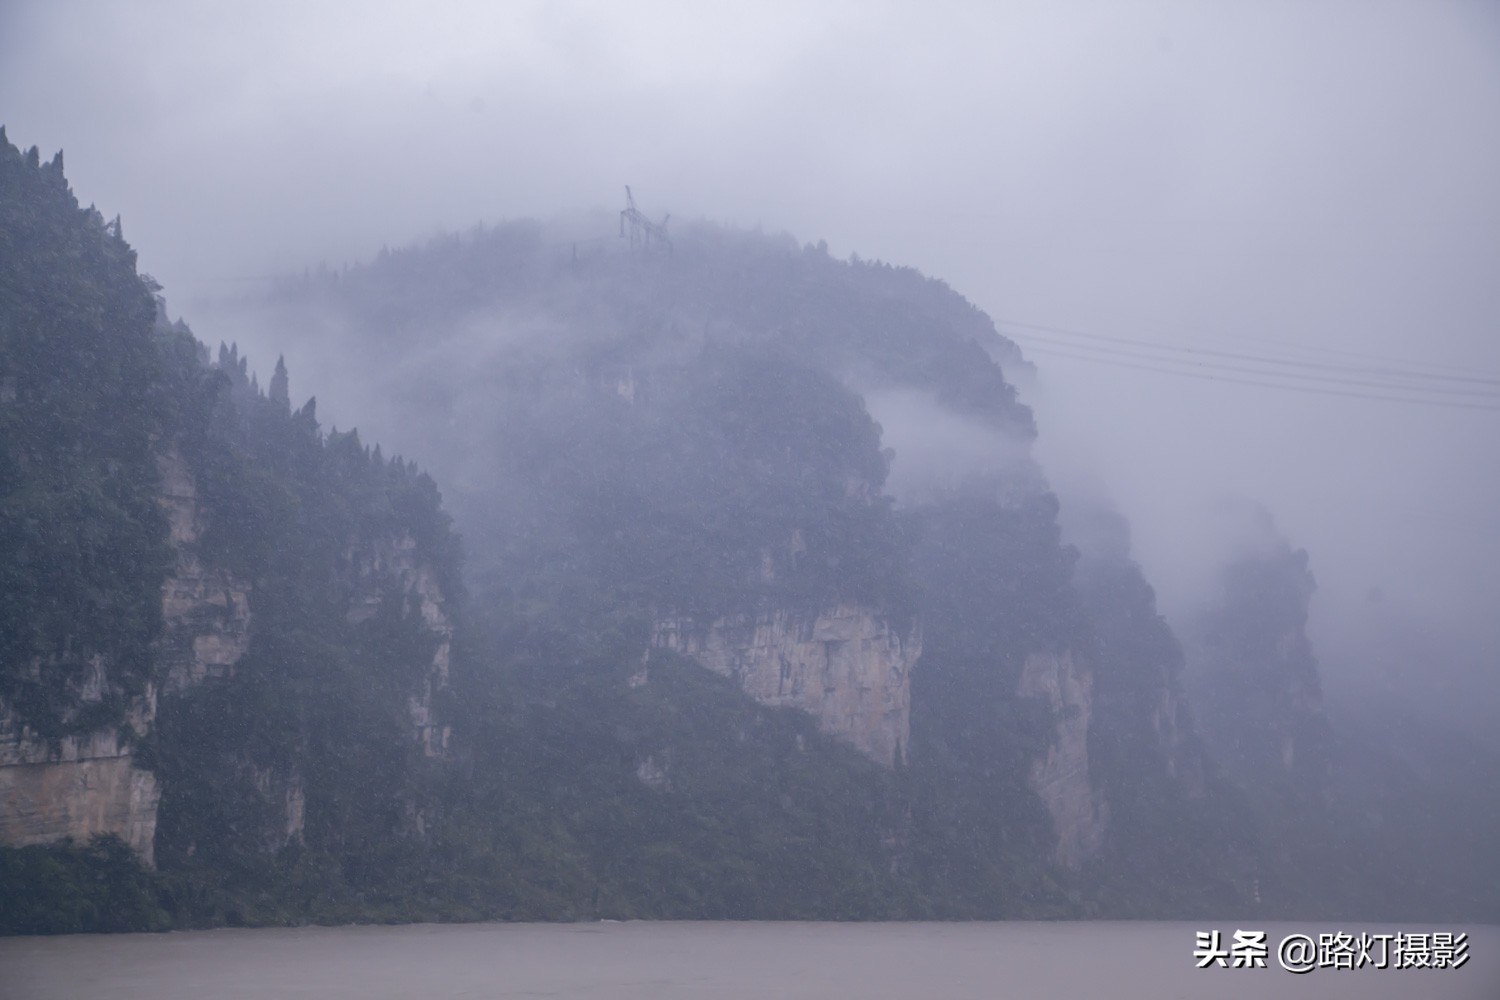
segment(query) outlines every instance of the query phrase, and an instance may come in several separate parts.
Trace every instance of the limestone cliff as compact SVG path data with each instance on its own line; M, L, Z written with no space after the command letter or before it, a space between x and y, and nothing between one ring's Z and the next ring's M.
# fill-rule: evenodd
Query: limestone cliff
M159 697L181 697L201 684L228 679L249 649L253 616L251 585L205 559L200 544L210 516L199 498L196 479L180 451L169 447L158 457L162 502L176 563L161 587L162 628L154 647L152 677L143 693L124 694L103 657L93 657L89 674L75 692L75 718L109 700L125 698L125 721L72 735L47 738L27 727L14 709L0 701L0 843L19 846L72 838L81 842L97 834L116 834L151 864L162 790L156 774L136 761L136 747L153 730ZM431 661L418 667L423 679L407 702L413 736L428 757L444 754L449 742L449 728L439 720L433 697L447 685L452 626L443 589L409 533L351 547L348 556L356 578L348 618L356 623L376 615L384 595L394 587L436 641ZM301 836L305 809L304 781L297 765L271 769L242 759L235 766L272 812L266 843L271 849ZM38 661L30 670L44 672L47 665Z
M419 690L408 698L408 709L415 734L427 756L440 756L447 752L452 728L439 722L434 706L434 696L447 686L454 629L448 610L448 600L432 566L423 560L416 541L408 531L393 538L382 539L367 547L350 547L347 557L359 574L358 588L348 613L349 621L356 623L368 620L378 613L386 587L394 586L403 596L404 610L417 612L428 633L436 639L436 646Z
M159 790L154 773L136 766L132 754L133 741L147 730L155 710L155 690L130 702L125 724L49 740L24 725L12 709L0 703L0 844L23 846L71 837L83 841L96 834L116 834L151 863ZM110 692L107 664L95 657L93 673L79 699L82 705L98 704Z
M150 863L153 859L158 806L161 793L155 773L137 764L134 746L148 734L156 718L158 692L176 692L210 677L224 676L248 648L250 615L247 588L225 571L205 568L197 549L206 518L197 497L196 483L179 451L171 447L157 459L162 484L160 501L167 515L176 564L162 586L162 630L155 649L155 671L144 692L133 696L121 692L104 657L94 656L89 675L76 692L76 717L109 699L126 698L125 722L59 738L44 738L24 725L14 711L0 703L0 843L19 845L43 843L69 837L82 842L97 834L116 834ZM48 666L37 662L31 669L44 672Z
M910 673L921 652L920 631L914 626L903 635L885 618L870 609L839 604L806 618L781 609L743 616L719 618L705 625L683 618L668 618L656 623L651 644L690 656L712 671L735 680L747 694L763 704L797 708L815 716L824 731L846 740L866 755L889 768L905 762L910 738Z
M250 617L249 587L226 570L205 566L198 547L208 518L199 501L196 481L180 451L172 447L160 459L162 502L169 519L171 543L176 555L175 569L164 584L162 606L163 628L158 657L164 693L177 693L205 679L227 676L249 647Z
M1046 805L1057 835L1055 860L1064 867L1076 869L1099 853L1109 817L1102 793L1090 776L1088 737L1093 718L1093 676L1086 663L1069 650L1058 652L1033 652L1024 660L1017 692L1022 697L1040 698L1050 709L1054 722L1046 753L1032 761L1029 783Z

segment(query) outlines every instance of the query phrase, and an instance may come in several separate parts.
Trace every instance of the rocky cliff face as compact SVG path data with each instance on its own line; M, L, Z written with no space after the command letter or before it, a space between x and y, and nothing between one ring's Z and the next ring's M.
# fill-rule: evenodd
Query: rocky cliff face
M0 843L21 846L69 838L84 841L97 834L116 834L151 864L161 791L155 773L137 764L134 748L155 723L158 695L177 696L200 684L229 677L249 648L252 616L250 586L225 569L208 565L198 547L209 517L199 499L195 478L180 452L171 447L160 456L161 503L168 516L176 564L162 587L162 630L155 649L154 678L142 694L127 699L125 723L49 740L24 725L16 712L0 702ZM413 734L429 757L446 753L450 729L439 721L433 698L447 683L452 633L446 598L431 567L424 563L410 534L403 534L350 553L359 581L348 618L357 623L376 614L385 588L395 584L438 642L423 682L408 704ZM275 813L275 847L301 836L305 806L304 782L296 766L276 772L243 762L247 777ZM96 656L90 675L75 694L81 711L120 695L107 662Z
M448 610L448 601L432 567L422 560L416 541L408 532L394 538L384 539L364 551L351 550L348 557L359 573L359 590L348 613L349 621L356 623L370 619L378 612L382 601L382 583L393 583L404 596L407 611L415 610L437 644L420 690L409 698L408 709L416 737L429 757L440 756L447 752L452 728L441 723L434 708L434 696L448 685L452 642L454 629Z
M1201 798L1206 792L1205 760L1201 744L1196 741L1188 703L1180 690L1174 685L1164 681L1157 692L1157 699L1150 713L1151 730L1155 737L1155 745L1165 760L1167 773L1190 798Z
M1028 781L1048 808L1058 837L1055 858L1062 867L1076 869L1099 853L1107 826L1108 813L1101 789L1092 781L1090 774L1088 736L1093 717L1093 677L1086 664L1071 652L1034 652L1025 658L1017 690L1018 695L1042 699L1050 707L1054 723L1046 753L1032 762Z
M890 768L905 761L910 739L910 673L921 652L920 631L915 627L901 635L884 617L867 608L839 604L806 620L784 610L718 619L706 625L676 617L656 623L652 645L690 656L712 671L735 680L750 696L763 704L797 708L816 716L823 731L844 739L872 759Z
M225 570L206 567L199 552L199 542L206 527L206 513L199 502L196 481L180 451L172 447L158 460L162 486L162 503L169 519L171 544L176 554L176 566L163 587L163 632L157 656L165 693L178 693L207 678L226 677L248 649L251 617L248 586Z
M151 690L131 702L124 725L56 739L44 738L23 724L12 710L0 703L0 843L21 846L50 842L68 837L83 841L97 834L116 834L151 864L160 791L154 773L136 766L131 752L134 738L146 732L155 713L155 691ZM80 697L81 705L98 704L109 692L108 667L96 657L93 673Z
M1221 759L1233 771L1253 784L1266 780L1287 782L1312 794L1324 785L1328 764L1328 723L1323 707L1321 685L1307 636L1300 626L1277 635L1267 650L1247 654L1213 638L1199 640L1192 650L1200 672L1196 684L1207 736L1216 744Z
M1225 568L1218 598L1192 622L1188 631L1193 701L1202 732L1227 770L1248 787L1273 787L1309 805L1322 800L1326 792L1330 747L1329 726L1323 708L1318 666L1307 632L1308 605L1316 587L1304 551L1296 551L1270 527L1269 516L1262 513L1265 540Z
M162 482L161 503L168 516L176 562L162 589L163 630L157 644L155 678L142 694L128 698L125 723L56 739L45 739L22 725L15 713L0 705L0 843L19 845L43 843L69 837L82 842L99 833L117 835L151 863L160 791L155 773L136 765L134 743L148 733L156 717L158 691L178 692L208 677L225 676L248 648L250 615L247 588L226 572L205 567L196 548L205 523L194 480L180 452L173 447L160 456L158 464ZM120 694L104 659L96 656L90 676L76 693L81 711Z

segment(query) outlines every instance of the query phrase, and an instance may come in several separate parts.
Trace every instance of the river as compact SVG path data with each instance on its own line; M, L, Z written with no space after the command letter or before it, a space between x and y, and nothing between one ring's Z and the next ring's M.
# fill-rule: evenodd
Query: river
M0 996L7 1000L280 1000L284 998L431 998L559 998L563 1000L792 1000L917 998L941 1000L1048 997L1169 998L1500 998L1500 927L1449 927L1142 922L1008 923L628 923L484 924L231 929L160 934L0 939ZM1279 967L1279 943L1290 934L1371 934L1409 933L1410 961L1462 954L1440 934L1466 934L1468 960L1460 968L1317 969L1296 976ZM1266 967L1219 967L1213 956L1224 950L1253 962L1254 946L1231 948L1237 930L1266 931ZM1210 936L1199 948L1198 932L1221 932L1217 951ZM1208 954L1209 968L1197 968L1199 951Z

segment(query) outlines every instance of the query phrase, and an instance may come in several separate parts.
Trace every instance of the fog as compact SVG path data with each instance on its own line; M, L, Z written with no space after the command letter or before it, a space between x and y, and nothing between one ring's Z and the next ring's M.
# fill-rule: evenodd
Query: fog
M120 215L141 262L204 340L236 336L264 376L281 352L293 369L294 394L318 393L322 420L383 435L378 393L306 355L288 330L234 326L228 303L278 274L370 258L380 249L487 222L616 208L629 182L646 212L787 231L833 251L920 267L985 309L1038 367L1023 396L1038 411L1038 457L1061 493L1104 494L1129 518L1137 556L1170 612L1185 614L1233 538L1215 513L1225 497L1263 504L1292 545L1307 549L1319 584L1311 622L1331 699L1369 689L1439 692L1452 716L1476 727L1496 710L1500 652L1500 385L1425 380L1449 391L1395 391L1387 375L1358 386L1306 378L1373 368L1500 380L1500 7L1485 3L1029 4L760 4L753 10L684 4L262 4L209 10L198 4L8 3L0 14L0 112L13 142L64 152L79 197ZM927 453L938 474L955 462L989 463L985 442L906 399L872 404L899 454ZM892 488L910 490L912 466L898 458Z
M893 452L887 489L899 504L910 505L926 502L975 478L1026 477L1033 464L1027 442L956 414L928 394L907 390L887 390L868 393L865 400L872 416L881 426L883 444Z

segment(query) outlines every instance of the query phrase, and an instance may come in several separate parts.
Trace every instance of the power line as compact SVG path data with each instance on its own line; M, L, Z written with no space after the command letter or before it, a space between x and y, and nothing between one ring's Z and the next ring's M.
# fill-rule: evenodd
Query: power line
M1500 388L1470 388L1442 385L1428 386L1346 378L1335 375L1308 374L1296 371L1269 371L1221 362L1159 357L1141 352L1090 344L1067 344L1017 333L1016 339L1024 345L1052 346L1173 365L1187 365L1195 368L1219 370L1278 379L1291 379L1357 387L1447 395L1478 397L1500 401Z
M1253 355L1100 334L1078 330L1010 320L996 320L997 325L1017 327L1065 336L1142 347L1160 351L1167 351L1290 367L1353 374L1376 375L1406 379L1448 381L1500 387L1500 378L1458 375L1405 369L1324 363L1258 355Z
M1084 361L1104 365L1174 375L1181 377L1322 395L1428 405L1441 407L1500 412L1500 407L1445 400L1348 391L1313 386L1295 385L1175 369L1073 353L1048 347L1034 347L1030 352Z
M1344 357L1406 366L1412 370L1424 368L1436 373L1466 372L1465 366L1421 361L1387 355L1316 345L1303 344L1271 338L1238 336L1231 334L1222 334L1218 339L1252 344L1262 347L1281 347L1308 354Z

